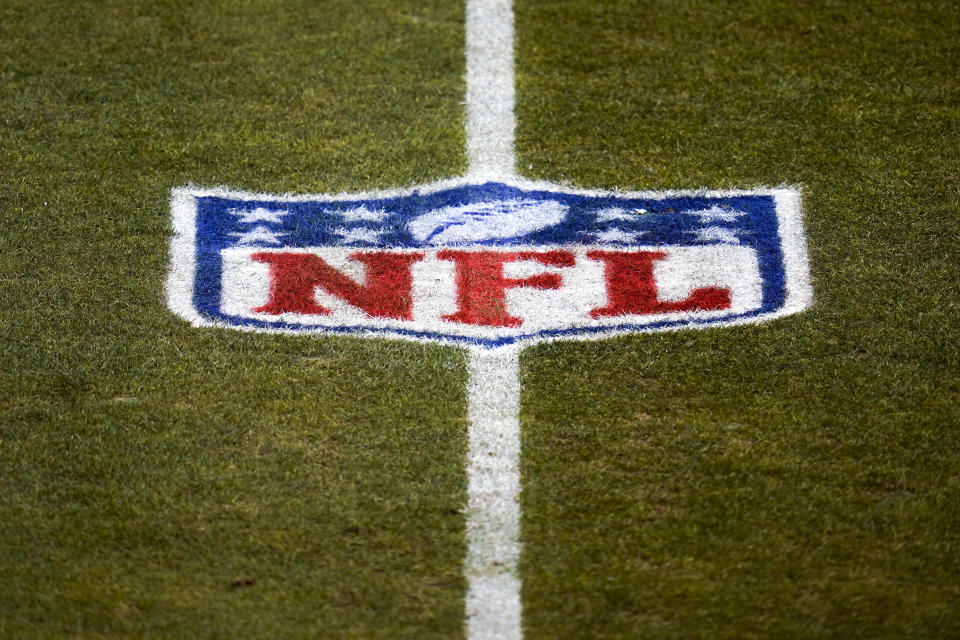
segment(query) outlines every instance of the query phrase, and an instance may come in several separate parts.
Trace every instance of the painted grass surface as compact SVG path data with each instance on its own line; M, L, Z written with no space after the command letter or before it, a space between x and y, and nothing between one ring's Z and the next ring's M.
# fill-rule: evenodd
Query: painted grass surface
M456 637L462 634L465 419L463 358L454 350L385 342L268 336L190 329L164 308L169 188L189 183L278 192L389 188L463 172L463 7L455 3L75 2L5 2L0 9L0 243L0 469L0 638L139 637ZM517 3L519 161L525 174L589 187L674 188L800 184L804 190L817 305L803 315L756 327L538 347L523 357L524 612L528 638L950 637L960 625L960 459L959 412L960 140L960 14L953 3L661 3L535 3Z
M524 600L528 638L955 637L960 624L960 401L960 249L960 83L955 71L960 54L960 11L955 3L792 3L547 2L518 5L519 158L534 177L600 186L717 187L788 183L804 188L816 303L809 312L760 327L623 339L601 343L538 347L524 357Z

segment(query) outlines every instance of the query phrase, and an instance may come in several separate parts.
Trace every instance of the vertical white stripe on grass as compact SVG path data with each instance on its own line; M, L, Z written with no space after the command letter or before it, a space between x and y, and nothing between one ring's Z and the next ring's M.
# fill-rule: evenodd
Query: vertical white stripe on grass
M469 432L467 541L466 576L469 584L466 600L467 640L521 640L520 582L517 567L520 553L519 532L520 442L519 423L520 391L518 367L519 347L468 350L468 404ZM469 177L475 179L501 179L515 176L514 120L514 36L512 0L467 0L466 25L466 141Z
M512 0L468 0L466 15L466 125L468 176L478 178L509 178L515 174L514 133L515 129L514 108L515 97L514 76L514 34Z
M466 605L468 640L518 640L522 637L521 622L520 582L517 568L520 552L519 534L520 440L519 422L520 388L518 376L519 349L514 346L492 350L472 349L468 350L468 407L469 429L467 543L466 575L468 582Z
M469 429L467 542L466 575L468 582L466 605L468 640L521 640L521 620L520 583L518 574L519 542L520 433L519 428L520 386L518 376L519 347L468 350L468 407ZM470 179L503 179L515 176L514 125L514 40L512 0L466 0L466 147Z

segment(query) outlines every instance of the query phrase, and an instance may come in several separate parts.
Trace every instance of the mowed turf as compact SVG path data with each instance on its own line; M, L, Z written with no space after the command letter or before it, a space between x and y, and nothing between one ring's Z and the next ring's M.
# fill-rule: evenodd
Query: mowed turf
M960 9L956 3L814 2L518 2L519 152L529 175L597 187L691 188L794 184L803 188L816 305L803 314L759 326L622 338L598 343L554 344L529 351L523 360L524 598L527 638L947 638L960 634L960 249L960 80Z
M304 638L311 637L452 638L462 634L466 429L463 360L455 350L393 342L265 336L191 328L165 308L170 188L190 183L282 192L316 192L414 183L462 171L462 9L442 3L161 2L30 2L0 6L2 250L0 273L0 389L0 638Z
M463 172L463 6L456 3L157 2L5 2L0 9L0 354L0 638L462 637L466 422L463 357L453 349L386 341L261 335L189 327L164 308L170 188L190 183L272 192L327 192L411 185ZM800 185L804 193L816 306L803 314L758 326L540 346L523 355L523 589L526 638L950 637L960 625L960 346L960 158L959 10L951 3L625 2L565 3L517 1L518 155L525 175L582 186L636 189Z

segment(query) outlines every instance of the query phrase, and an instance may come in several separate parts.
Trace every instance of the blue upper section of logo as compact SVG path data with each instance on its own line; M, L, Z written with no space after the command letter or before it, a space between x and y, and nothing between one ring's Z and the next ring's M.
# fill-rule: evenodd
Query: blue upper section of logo
M407 195L386 198L310 201L242 200L211 196L198 198L198 236L222 247L240 245L299 247L336 246L411 248L463 244L505 246L516 244L536 244L701 245L711 243L740 243L759 247L763 238L777 229L772 195L709 197L688 196L650 199L610 196L588 196L551 191L523 189L499 183L462 186L424 194L415 191Z

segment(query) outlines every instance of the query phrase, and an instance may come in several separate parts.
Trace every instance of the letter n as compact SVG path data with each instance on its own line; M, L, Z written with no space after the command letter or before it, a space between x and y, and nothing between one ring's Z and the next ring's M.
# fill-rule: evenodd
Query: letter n
M259 252L251 255L252 259L270 266L270 287L268 303L252 310L256 312L276 315L287 313L326 315L330 310L318 304L315 297L315 289L319 288L374 317L412 320L412 282L411 265L424 257L422 253L371 252L350 254L349 258L365 264L364 284L356 282L331 266L316 254L292 252Z

